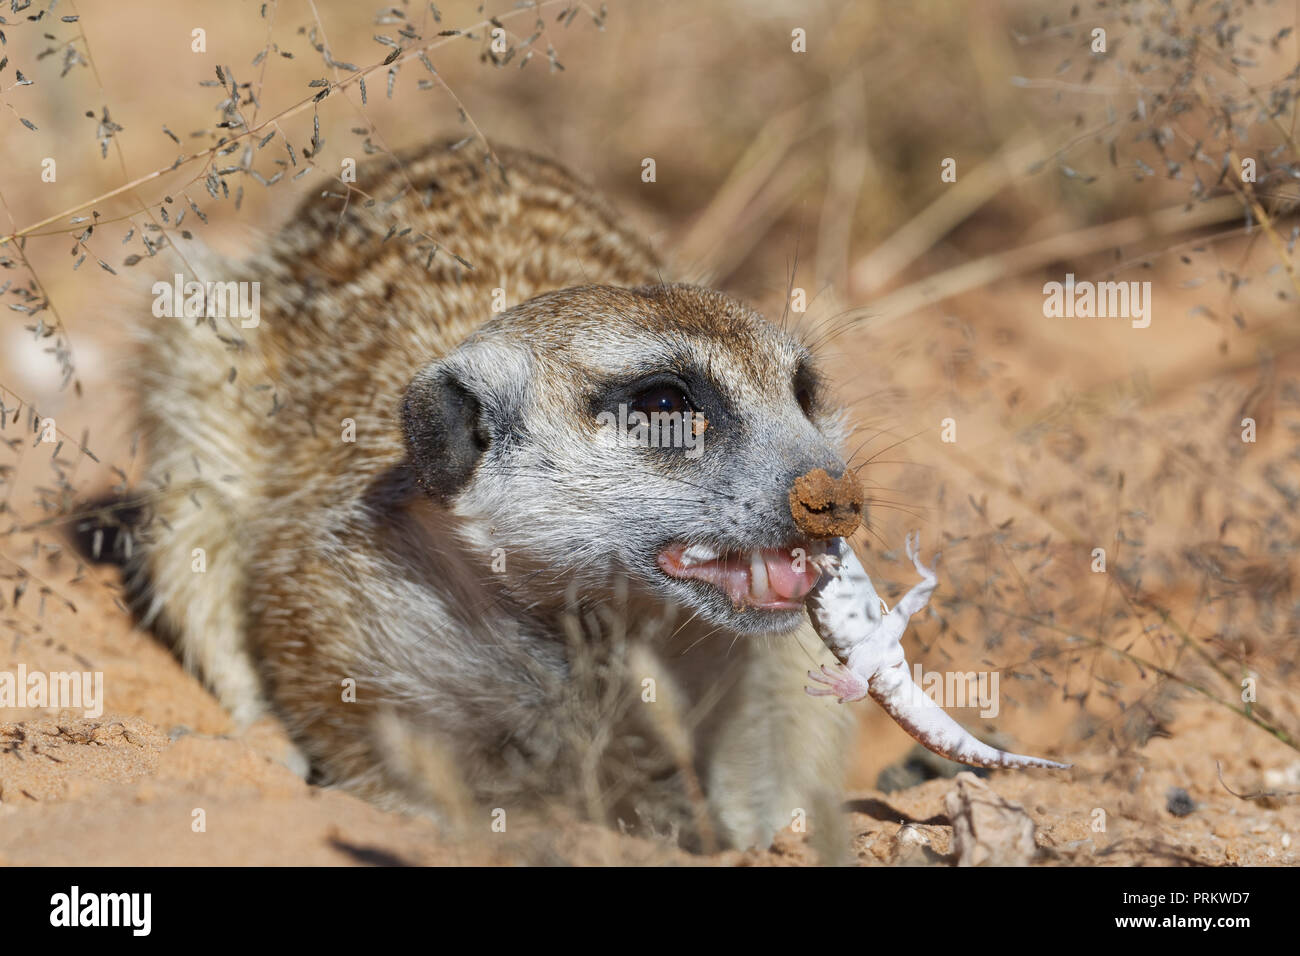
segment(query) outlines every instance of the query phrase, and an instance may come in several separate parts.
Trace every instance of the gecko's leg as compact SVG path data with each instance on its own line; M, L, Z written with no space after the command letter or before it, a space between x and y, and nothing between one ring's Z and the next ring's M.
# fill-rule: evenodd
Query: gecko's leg
M837 664L832 667L822 664L820 674L816 671L808 671L809 678L816 682L827 686L821 688L805 687L806 693L811 696L835 696L840 704L865 698L869 692L869 686L867 681L843 665Z
M937 584L937 576L935 572L940 556L936 553L932 566L928 567L921 562L919 550L919 531L909 533L905 541L905 551L923 580L907 592L900 600L893 611L902 614L905 620L925 608Z

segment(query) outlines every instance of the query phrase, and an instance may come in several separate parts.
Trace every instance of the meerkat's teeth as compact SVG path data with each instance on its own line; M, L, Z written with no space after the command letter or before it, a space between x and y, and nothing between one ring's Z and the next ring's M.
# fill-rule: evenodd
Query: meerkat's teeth
M772 600L772 594L764 556L762 551L756 550L750 553L750 594L756 603Z
M688 547L682 554L683 563L692 564L705 562L715 560L720 556L717 551L704 545L696 544Z
M821 576L821 568L807 559L807 548L802 545L762 548L749 551L728 551L707 559L709 549L699 546L672 545L660 552L657 558L658 567L671 577L706 581L728 596L736 609L755 608L767 610L794 610L800 607Z

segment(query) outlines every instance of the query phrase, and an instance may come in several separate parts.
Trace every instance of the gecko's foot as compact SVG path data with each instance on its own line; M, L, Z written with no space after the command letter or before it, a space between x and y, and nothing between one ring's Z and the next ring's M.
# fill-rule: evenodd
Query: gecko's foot
M808 671L809 678L825 687L805 687L806 693L811 696L835 696L839 703L855 701L867 697L869 690L868 683L858 675L843 665L837 664L832 668L822 664L820 671Z
M806 561L823 574L834 571L839 565L839 560L836 556L829 554L810 555Z
M930 566L924 565L920 559L919 542L919 530L908 533L905 540L905 554L913 563L919 574L929 581L936 577L935 571L942 553L936 553Z

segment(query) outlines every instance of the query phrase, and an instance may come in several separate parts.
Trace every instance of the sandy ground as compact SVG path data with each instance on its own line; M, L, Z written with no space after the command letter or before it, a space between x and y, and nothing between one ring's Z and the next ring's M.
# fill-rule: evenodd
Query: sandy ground
M423 865L527 863L804 865L821 860L808 835L785 831L766 849L699 857L588 825L529 830L449 841L429 821L384 812L346 793L310 787L279 762L287 741L269 720L236 737L216 702L151 638L134 630L124 615L110 607L81 607L78 614L100 622L61 646L55 640L23 657L30 667L72 668L81 657L105 671L109 708L98 720L67 711L54 716L21 715L0 726L0 862L9 865ZM1040 865L1275 865L1300 863L1300 804L1292 800L1243 801L1227 793L1216 777L1215 761L1221 761L1233 789L1300 789L1300 759L1281 745L1268 746L1260 732L1222 719L1215 706L1188 700L1162 736L1141 751L1141 768L1100 755L1085 755L1069 773L996 773L987 782L996 793L1023 806L1033 822ZM845 829L852 847L835 861L872 865L945 865L952 862L953 829L944 801L957 787L951 778L938 778L897 792L856 789L846 807ZM1196 807L1182 818L1168 812L1168 792L1183 787ZM869 729L895 735L879 714L867 714ZM869 764L883 764L887 758L864 740ZM1104 812L1104 831L1096 830L1098 807Z

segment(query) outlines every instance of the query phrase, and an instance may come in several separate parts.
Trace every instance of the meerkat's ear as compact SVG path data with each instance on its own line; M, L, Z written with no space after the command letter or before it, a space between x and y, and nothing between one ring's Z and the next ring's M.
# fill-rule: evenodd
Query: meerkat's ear
M445 501L458 493L468 481L489 443L489 432L485 425L480 401L452 370L439 362L420 370L408 387L403 408L403 426L406 446L417 480L423 489L434 498Z

